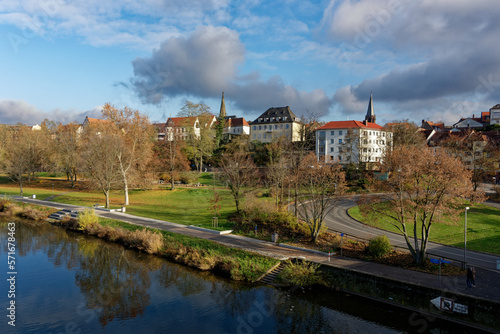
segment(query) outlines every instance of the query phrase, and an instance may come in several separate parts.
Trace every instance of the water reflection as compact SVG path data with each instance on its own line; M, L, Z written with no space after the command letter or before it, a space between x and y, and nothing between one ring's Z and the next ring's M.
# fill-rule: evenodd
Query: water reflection
M408 315L383 310L377 305L371 305L347 298L343 295L315 293L307 290L287 291L241 284L221 279L210 273L197 271L172 263L160 258L128 250L123 247L51 226L45 223L17 222L16 233L19 261L24 266L20 273L18 305L20 317L16 328L18 333L56 333L65 332L88 333L104 332L109 333L155 333L159 332L180 333L362 333L370 332L389 333L411 330L411 326L406 322L396 323L393 318L408 319ZM0 224L1 257L6 257L7 232L6 224ZM5 283L1 282L0 289L5 292Z

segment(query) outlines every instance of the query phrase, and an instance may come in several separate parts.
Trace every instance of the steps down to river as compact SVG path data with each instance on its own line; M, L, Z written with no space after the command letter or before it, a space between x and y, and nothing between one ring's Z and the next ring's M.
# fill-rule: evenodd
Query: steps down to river
M261 277L258 281L261 283L265 284L272 285L272 284L274 280L285 267L286 266L285 263L281 262L279 265L279 266L274 267L271 271L265 274L265 276Z
M77 220L80 212L81 211L68 209L64 209L50 215L49 218L52 219L57 220L61 220L65 217L73 218Z

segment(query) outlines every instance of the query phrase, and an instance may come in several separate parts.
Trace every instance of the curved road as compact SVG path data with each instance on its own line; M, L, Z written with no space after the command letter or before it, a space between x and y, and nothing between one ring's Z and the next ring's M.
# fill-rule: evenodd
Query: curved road
M325 225L330 229L334 231L344 233L349 236L353 236L365 239L370 239L375 236L385 234L389 239L392 245L408 249L403 236L398 234L382 230L368 226L353 219L347 214L347 210L352 207L357 205L356 196L351 197L345 197L341 199L335 204L336 206L330 213L325 220ZM464 257L464 249L431 242L428 242L427 252L431 258L437 258L441 257L458 261L463 263ZM476 252L467 250L466 254L467 264L497 271L497 261L500 261L500 255Z

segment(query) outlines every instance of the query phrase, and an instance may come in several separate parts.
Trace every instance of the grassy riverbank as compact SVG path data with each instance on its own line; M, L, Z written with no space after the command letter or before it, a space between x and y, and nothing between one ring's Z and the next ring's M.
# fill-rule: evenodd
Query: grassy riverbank
M203 270L210 270L234 280L252 282L266 272L279 261L256 253L241 250L236 248L228 247L212 241L173 233L161 230L146 228L120 221L93 216L86 220L64 220L57 224L63 227L114 242L120 243L128 247L133 248L170 259L183 264ZM17 217L38 220L46 219L49 215L58 210L45 207L11 201L7 199L0 199L0 215L9 218Z

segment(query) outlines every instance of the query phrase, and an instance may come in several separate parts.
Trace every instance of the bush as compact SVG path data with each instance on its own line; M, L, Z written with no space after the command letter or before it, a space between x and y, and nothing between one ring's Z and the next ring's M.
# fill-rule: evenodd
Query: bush
M80 213L78 217L78 229L86 232L90 234L93 234L93 232L96 228L99 223L99 218L95 213L94 209L86 209L85 211L81 212Z
M391 244L387 236L383 235L382 236L378 236L370 240L368 247L368 250L371 255L378 258L378 257L382 257L388 253L392 248Z
M179 181L180 181L184 184L191 184L197 182L198 178L198 176L190 173L184 173L179 176Z
M304 261L299 261L294 263L287 259L286 265L282 272L279 275L281 281L285 283L291 284L295 286L303 287L321 283L321 276L317 270L320 266L320 264L316 264Z
M130 246L138 249L143 250L150 254L154 254L159 252L163 246L163 236L159 233L155 233L145 229L137 230L130 232L128 239Z

